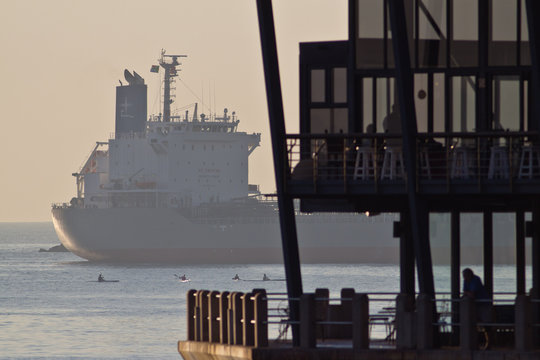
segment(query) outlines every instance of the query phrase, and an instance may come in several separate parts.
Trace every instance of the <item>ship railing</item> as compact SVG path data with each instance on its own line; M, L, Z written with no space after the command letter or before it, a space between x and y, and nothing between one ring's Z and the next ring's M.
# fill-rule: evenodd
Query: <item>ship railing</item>
M72 206L68 203L63 202L65 203L52 203L51 207L54 209L66 209L71 207Z
M415 161L417 188L424 184L438 184L450 186L456 184L476 184L480 187L487 184L507 185L511 187L518 182L522 183L540 178L540 138L537 132L490 131L484 132L424 133L417 135L414 157ZM384 133L366 134L342 134L287 134L286 158L288 162L287 180L291 183L313 185L314 189L323 184L343 185L345 191L349 185L367 185L376 190L380 185L388 184L401 185L405 188L407 174L406 156L403 152L403 141L401 135Z
M459 350L479 350L494 346L526 351L533 350L536 345L532 340L540 333L540 325L534 316L540 305L540 299L532 299L529 295L510 293L495 293L492 300L475 300L467 296L453 299L451 293L437 293L434 299L426 294L401 294L393 292L356 293L354 289L342 289L339 297L331 297L328 289L317 289L312 293L304 293L298 298L287 298L286 293L272 293L262 289L255 289L248 293L226 291L190 290L187 294L187 341L195 341L255 347L267 347L276 342L290 343L293 326L299 331L300 348L333 347L351 347L355 350L374 348L430 349L442 346ZM299 320L290 320L288 305L299 301ZM489 308L488 316L483 317L478 315L483 308Z

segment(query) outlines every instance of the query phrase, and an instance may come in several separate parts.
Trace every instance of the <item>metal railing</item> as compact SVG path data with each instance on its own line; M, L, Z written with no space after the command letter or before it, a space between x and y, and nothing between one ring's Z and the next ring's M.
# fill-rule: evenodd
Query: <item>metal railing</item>
M274 341L290 341L290 325L299 325L300 346L305 348L328 347L335 343L344 346L348 340L353 349L367 349L371 346L405 349L409 348L430 349L439 346L453 347L464 350L484 349L490 346L513 348L520 351L532 350L535 346L534 336L538 336L540 324L534 321L534 308L540 307L540 301L529 296L506 293L495 293L495 299L474 301L471 297L451 298L451 293L438 293L434 299L425 294L412 295L392 293L357 293L352 289L342 289L340 297L330 297L328 289L318 289L313 293L305 293L300 298L290 299L283 293L268 293L263 289L255 289L249 293L223 291L191 290L187 293L187 313L188 341L195 341L256 347L268 347L270 338ZM300 321L293 321L289 318L288 305L290 301L300 301Z
M516 180L540 179L540 146L537 142L538 134L530 132L493 131L481 133L442 133L418 134L416 141L416 178L419 183L427 182L447 184L458 183L494 183L511 185ZM349 184L362 184L405 183L407 173L401 135L388 134L288 134L287 139L288 180L300 182L311 182L315 185L326 182Z

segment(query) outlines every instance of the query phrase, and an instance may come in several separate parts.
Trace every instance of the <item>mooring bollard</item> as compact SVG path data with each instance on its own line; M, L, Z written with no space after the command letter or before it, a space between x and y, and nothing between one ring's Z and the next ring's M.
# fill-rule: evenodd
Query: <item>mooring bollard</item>
M220 343L224 344L228 344L228 314L229 292L225 291L220 293L219 300L219 331Z
M460 304L460 346L462 350L476 350L478 346L478 337L476 325L477 324L476 315L476 308L475 304L474 299L468 296L466 296L461 299Z
M220 293L217 291L212 291L208 293L208 318L209 338L209 342L220 342L219 316L219 299Z
M353 350L368 349L369 347L369 300L367 294L354 294L352 301L352 334Z
M192 289L187 292L187 341L195 341L195 318L194 313L195 315L196 301L196 290Z
M267 321L268 317L267 296L265 290L257 291L261 289L257 289L253 291L254 295L254 347L268 347L268 325Z
M300 346L306 348L316 348L315 315L315 294L303 294L300 298Z

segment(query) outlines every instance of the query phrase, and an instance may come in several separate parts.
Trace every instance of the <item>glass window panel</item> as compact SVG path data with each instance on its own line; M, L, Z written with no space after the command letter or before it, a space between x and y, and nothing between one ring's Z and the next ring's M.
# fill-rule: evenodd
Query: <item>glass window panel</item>
M492 0L492 4L491 9L492 13L491 32L491 40L489 44L489 65L494 66L516 65L517 61L516 53L517 47L517 4L516 0Z
M453 40L478 40L478 1L464 0L453 0Z
M385 120L388 115L391 111L391 107L394 102L394 78L377 78L376 81L376 124L377 132L385 132L387 127Z
M331 132L331 109L326 108L324 109L310 109L310 127L311 133L316 134L322 134Z
M343 103L347 102L347 68L333 68L333 103Z
M416 112L417 128L418 132L424 133L427 132L428 128L427 124L428 120L428 98L427 94L428 88L428 78L427 74L415 74L414 81L415 104Z
M436 0L425 0L422 2L424 6L419 8L419 39L434 39L441 40L440 33L446 39L446 1Z
M325 102L325 69L312 69L311 72L311 102Z
M372 94L373 86L373 79L369 78L364 78L362 82L363 96L363 104L362 102L363 110L363 120L364 132L368 125L373 123L373 98Z
M516 0L492 0L492 40L497 41L516 41L517 37L517 4Z
M526 5L524 0L522 0L521 3L521 45L520 49L521 61L521 65L529 66L531 65L530 54L529 41L528 24L528 20L526 10Z
M333 111L333 125L332 132L337 133L346 133L348 130L348 109L346 108L334 108Z
M519 87L520 86L519 77L515 76L500 76L494 78L492 87L493 89L493 118L492 129L497 130L504 130L519 131L519 118L520 110Z
M452 130L459 132L472 132L476 130L475 117L475 93L474 88L475 78L471 76L472 77L452 77Z
M478 58L478 2L469 0L453 0L453 30L451 46L451 67L477 66Z
M445 79L444 74L434 74L434 82L433 87L434 95L433 93L434 123L434 132L445 132L445 96L444 98L445 90Z
M358 0L358 38L376 38L383 39L383 29L384 25L383 20L383 6L384 2L380 0Z

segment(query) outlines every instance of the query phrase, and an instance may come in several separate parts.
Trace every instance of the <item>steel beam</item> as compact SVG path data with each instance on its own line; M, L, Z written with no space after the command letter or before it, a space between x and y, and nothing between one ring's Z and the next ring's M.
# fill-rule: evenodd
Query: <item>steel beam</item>
M286 160L286 151L285 126L276 42L272 6L272 0L257 0L257 5L262 54L266 88L272 146L278 201L283 254L289 303L290 319L292 323L293 346L299 346L300 342L298 325L299 317L299 299L302 294L302 283L293 198L287 194L285 177L288 172L288 164Z
M405 16L405 9L403 0L388 0L389 7L390 23L393 37L392 41L394 53L396 80L396 86L398 94L400 114L402 126L403 154L406 167L408 200L409 204L410 221L416 260L420 292L434 297L434 286L433 273L429 240L429 215L426 202L416 193L416 138L417 132L416 115L414 101L414 85L411 67L407 26Z
M529 43L531 55L531 82L530 86L534 99L537 99L540 94L540 1L536 0L526 0L526 7L529 36ZM533 122L530 121L530 130L540 130L540 102L536 101L532 102L533 110L532 108Z

